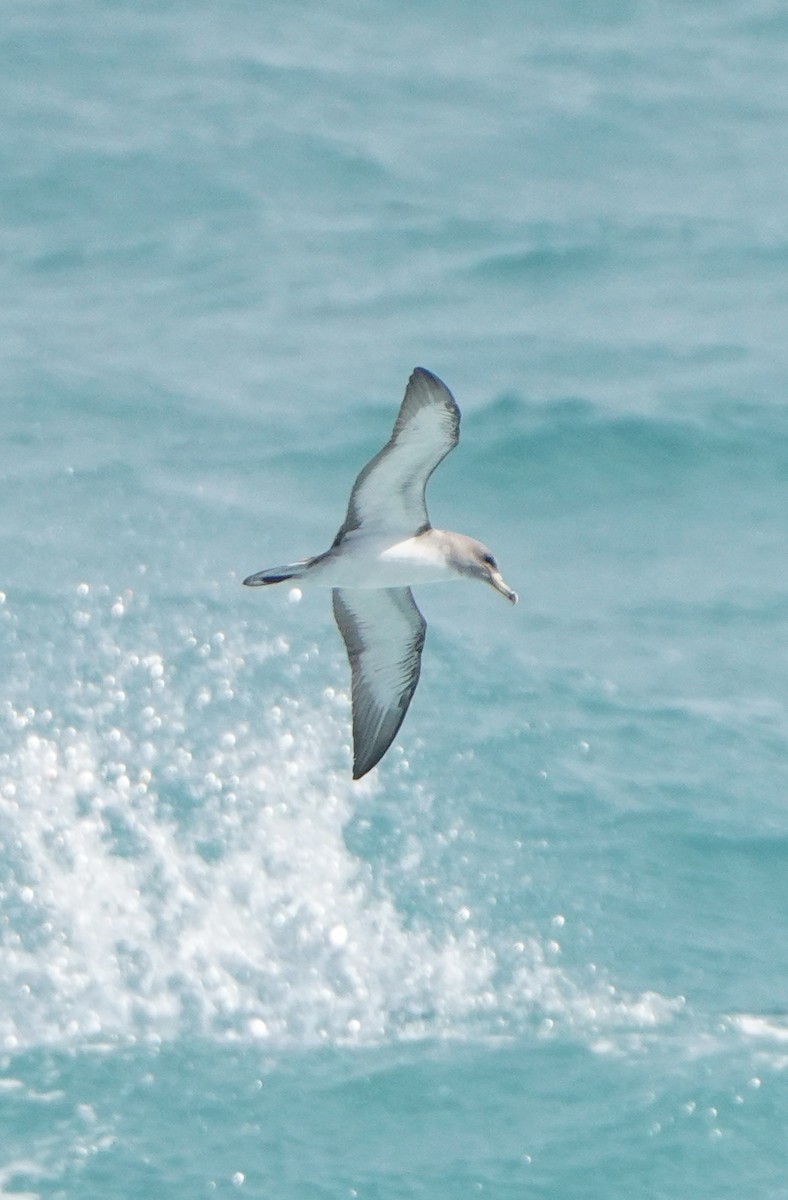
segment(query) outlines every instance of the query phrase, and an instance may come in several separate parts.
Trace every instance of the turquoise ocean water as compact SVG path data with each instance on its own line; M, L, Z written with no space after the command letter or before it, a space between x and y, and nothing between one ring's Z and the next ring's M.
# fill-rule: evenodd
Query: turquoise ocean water
M548 1200L788 1198L788 521L788 18L778 2L368 3L7 0L0 29L0 1196L100 1200L209 1197ZM387 436L409 372L419 363L443 376L463 409L463 441L430 484L432 520L487 540L522 602L513 610L487 588L421 589L429 627L422 682L395 748L362 784L350 782L347 667L326 594L243 590L246 573L326 548L340 522L354 474Z

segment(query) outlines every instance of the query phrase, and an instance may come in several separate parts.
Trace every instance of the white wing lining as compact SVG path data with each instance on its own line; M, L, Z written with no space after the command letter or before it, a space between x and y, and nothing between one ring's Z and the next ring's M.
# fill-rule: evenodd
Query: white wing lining
M353 779L359 779L376 765L391 744L403 721L419 680L426 625L409 588L382 589L333 589L334 616L345 643L351 668L354 754Z
M416 368L411 375L389 442L362 470L354 483L345 520L334 542L336 546L347 533L362 526L377 526L394 536L409 537L429 527L425 496L426 484L433 471L459 440L460 412L452 394L441 380L423 368Z

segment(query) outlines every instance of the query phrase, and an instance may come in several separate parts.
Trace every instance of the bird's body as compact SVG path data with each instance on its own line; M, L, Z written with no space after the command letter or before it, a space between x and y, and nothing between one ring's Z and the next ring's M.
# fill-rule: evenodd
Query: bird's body
M314 586L370 589L449 581L456 578L457 573L450 564L444 552L445 532L433 529L393 543L380 532L367 532L362 529L352 531L335 547L323 554L301 562L271 569L274 574L285 574L290 578ZM280 581L260 578L259 583ZM260 572L261 577L269 572Z
M334 614L347 649L352 675L354 754L354 778L359 778L376 764L389 747L402 722L418 681L426 625L410 593L410 586L467 577L483 579L514 603L518 598L503 580L492 555L482 543L462 534L432 528L426 511L425 488L432 471L458 442L460 412L450 392L438 378L420 367L412 373L389 443L361 470L352 490L346 518L329 550L312 558L258 572L243 581L251 587L289 581L332 588Z

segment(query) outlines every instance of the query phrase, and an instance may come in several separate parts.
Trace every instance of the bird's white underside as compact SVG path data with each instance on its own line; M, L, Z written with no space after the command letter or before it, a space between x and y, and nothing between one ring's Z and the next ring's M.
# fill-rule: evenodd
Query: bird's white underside
M417 537L411 537L392 544L389 538L365 528L346 535L342 545L342 553L335 556L331 555L313 567L303 578L303 582L328 587L371 589L398 587L455 580L458 575L448 563L438 544L437 531L430 530Z

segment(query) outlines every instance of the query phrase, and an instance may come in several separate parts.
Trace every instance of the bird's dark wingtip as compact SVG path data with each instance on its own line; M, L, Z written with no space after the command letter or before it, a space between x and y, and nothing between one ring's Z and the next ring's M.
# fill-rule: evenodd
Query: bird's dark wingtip
M439 385L445 388L446 386L440 378L433 372L420 366L418 366L413 369L411 377L416 376L424 377L430 383Z

